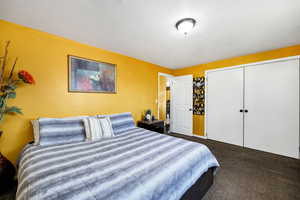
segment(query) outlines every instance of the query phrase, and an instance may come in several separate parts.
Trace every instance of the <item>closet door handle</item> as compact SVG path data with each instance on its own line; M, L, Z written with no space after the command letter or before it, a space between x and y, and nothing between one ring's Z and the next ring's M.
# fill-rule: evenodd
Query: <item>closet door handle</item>
M248 113L248 110L247 109L243 112Z
M238 110L242 113L243 111L243 109Z

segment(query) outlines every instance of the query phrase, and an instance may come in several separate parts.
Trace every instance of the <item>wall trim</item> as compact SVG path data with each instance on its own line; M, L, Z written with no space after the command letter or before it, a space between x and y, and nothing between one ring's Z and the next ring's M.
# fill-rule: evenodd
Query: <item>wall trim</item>
M205 70L205 78L208 72L209 73L214 72L227 70L232 69L247 67L252 66L263 64L271 63L276 62L284 61L289 60L300 59L300 55L296 55L298 56L291 56L274 59L272 59L261 61L248 63L246 64L242 64L236 65L225 67L213 69L207 70Z
M207 136L201 136L193 134L193 137L196 137L204 139L208 139Z
M172 75L167 73L158 72L158 76L163 76L171 78L175 76Z

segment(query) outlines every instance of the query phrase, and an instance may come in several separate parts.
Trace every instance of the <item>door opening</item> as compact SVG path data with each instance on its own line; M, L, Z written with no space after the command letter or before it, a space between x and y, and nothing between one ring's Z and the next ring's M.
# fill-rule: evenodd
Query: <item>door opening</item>
M170 92L171 84L171 80L173 76L172 76L168 74L159 73L158 76L158 98L157 102L158 106L158 120L163 120L165 125L165 129L167 133L169 132L170 128L170 113L171 105L170 107L171 101L171 96Z

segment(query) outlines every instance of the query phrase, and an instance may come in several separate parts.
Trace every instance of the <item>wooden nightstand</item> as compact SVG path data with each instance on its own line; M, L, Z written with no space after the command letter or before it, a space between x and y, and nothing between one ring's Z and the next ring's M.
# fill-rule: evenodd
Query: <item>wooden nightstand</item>
M138 127L153 131L161 133L164 133L165 132L164 121L162 120L156 120L152 121L138 121L137 125Z

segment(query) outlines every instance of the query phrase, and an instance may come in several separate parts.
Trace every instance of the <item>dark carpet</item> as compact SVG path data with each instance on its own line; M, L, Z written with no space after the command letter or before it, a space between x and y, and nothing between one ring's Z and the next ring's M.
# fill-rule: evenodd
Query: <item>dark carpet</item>
M207 145L216 157L221 166L215 177L215 182L203 199L204 200L300 200L300 160L295 159L259 151L219 142L193 137L185 136L178 134L169 134L174 136L183 138Z

